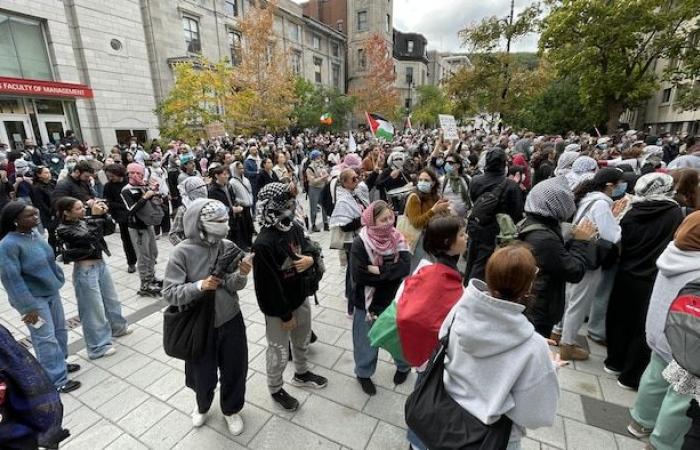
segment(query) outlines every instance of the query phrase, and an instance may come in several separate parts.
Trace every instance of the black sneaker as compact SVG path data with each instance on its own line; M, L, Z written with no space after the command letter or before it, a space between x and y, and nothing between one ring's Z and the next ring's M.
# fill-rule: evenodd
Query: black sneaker
M66 384L57 389L59 393L68 393L73 391L77 389L81 386L81 382L74 380L68 380Z
M127 273L134 273L136 272L136 268L135 265L128 265Z
M357 377L357 379L361 385L363 391L367 394L371 396L377 395L376 394L376 388L374 384L370 378L367 378Z
M403 384L406 380L411 370L403 372L398 370L394 373L393 381L395 385L399 385Z
M315 225L312 228L312 232L315 232L316 233L320 232L319 228Z
M296 411L299 406L299 402L293 397L287 393L284 389L279 389L281 390L271 395L274 401L278 403L281 407L288 411Z
M295 374L292 380L292 385L299 387L309 387L319 389L327 387L327 379L321 376L314 374L308 370L305 374Z
M311 344L315 343L318 339L316 334L315 334L312 329L311 333L310 342Z
M323 231L324 229L324 231L328 231L330 230L329 225L328 223L324 223Z
M66 365L68 374L69 373L73 373L79 371L81 368L80 364L68 363Z

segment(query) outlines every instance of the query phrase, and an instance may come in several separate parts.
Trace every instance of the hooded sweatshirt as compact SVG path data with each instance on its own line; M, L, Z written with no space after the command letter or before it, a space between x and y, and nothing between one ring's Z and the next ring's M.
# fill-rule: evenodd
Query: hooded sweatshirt
M449 395L466 410L486 424L493 424L505 413L513 422L510 441L518 441L524 434L524 428L534 428L552 425L556 415L559 392L555 368L551 360L547 341L536 332L523 313L525 306L489 296L485 282L472 278L463 295L444 321L440 333L440 339L450 330L449 343L445 362L444 385Z
M621 238L621 228L616 218L612 213L613 200L605 194L598 191L587 193L580 201L574 222L579 223L586 217L596 225L600 238L613 243L618 243ZM586 211L585 216L582 214Z
M188 304L202 297L204 293L199 287L199 281L208 277L211 273L216 260L219 247L203 240L200 235L200 211L208 203L208 199L197 199L191 205L184 217L183 221L186 240L179 243L171 252L165 271L162 292L165 300L171 305L180 306ZM240 313L239 299L236 291L245 288L247 281L247 276L240 275L237 271L232 274L227 274L215 292L215 327L219 327L233 318ZM225 239L221 243L226 246L236 245Z
M700 276L700 251L684 251L675 246L675 242L670 242L657 261L658 273L655 281L646 318L646 339L650 348L668 363L672 358L670 347L664 333L665 326L669 309L672 302L677 296L679 291L689 282Z

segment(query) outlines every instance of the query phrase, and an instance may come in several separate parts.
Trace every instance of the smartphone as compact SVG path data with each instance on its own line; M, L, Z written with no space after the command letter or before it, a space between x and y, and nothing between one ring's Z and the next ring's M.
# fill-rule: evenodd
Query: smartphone
M37 321L33 324L29 324L35 329L39 329L46 323L45 320L40 317L38 317Z

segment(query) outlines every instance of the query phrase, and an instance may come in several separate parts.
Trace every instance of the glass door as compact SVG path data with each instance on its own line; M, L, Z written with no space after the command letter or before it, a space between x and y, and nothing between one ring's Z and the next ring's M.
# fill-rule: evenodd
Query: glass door
M24 149L24 140L28 138L32 138L31 127L29 120L25 115L0 115L0 141L8 144L11 150L18 151Z
M50 116L40 115L38 117L39 129L41 136L42 142L46 145L50 143L54 145L58 146L65 135L67 127L66 121L64 116Z

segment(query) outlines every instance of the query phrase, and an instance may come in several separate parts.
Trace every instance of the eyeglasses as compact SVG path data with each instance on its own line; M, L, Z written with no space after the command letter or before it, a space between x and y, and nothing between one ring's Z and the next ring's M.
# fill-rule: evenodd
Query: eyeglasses
M359 181L359 177L355 176L356 177L352 177L351 181L355 182L358 181Z

